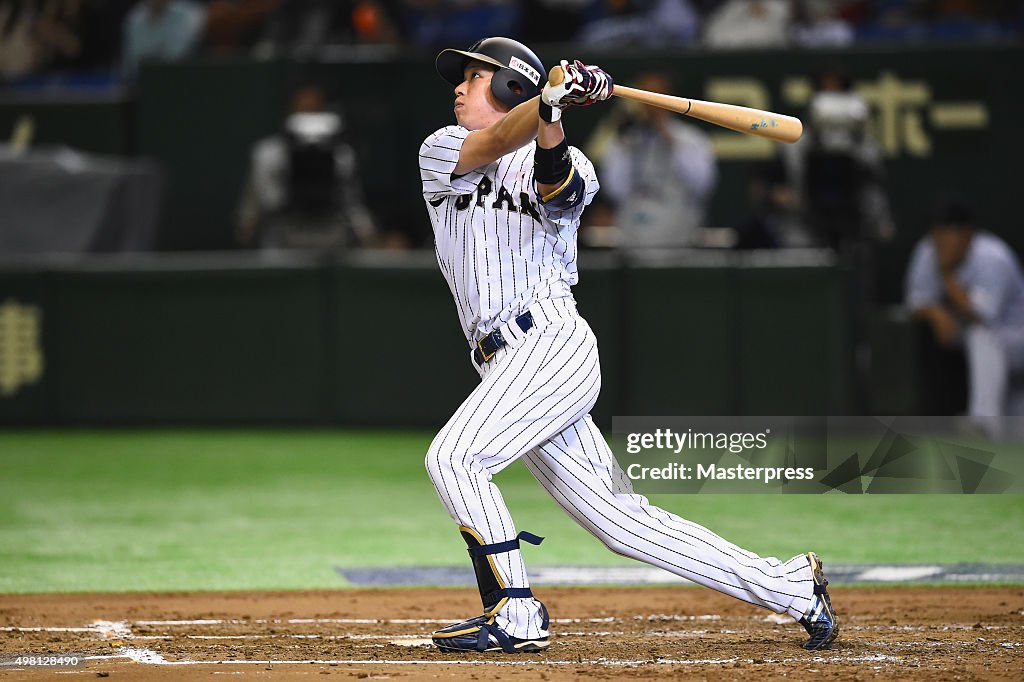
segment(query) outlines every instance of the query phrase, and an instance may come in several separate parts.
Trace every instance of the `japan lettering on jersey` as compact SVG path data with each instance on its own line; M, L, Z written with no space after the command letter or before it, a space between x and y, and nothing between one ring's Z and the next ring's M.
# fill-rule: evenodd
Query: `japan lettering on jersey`
M466 338L471 344L494 329L525 311L534 301L571 295L570 287L578 282L576 236L583 210L600 188L593 165L580 150L570 147L572 164L584 180L585 198L579 205L567 210L550 210L538 200L533 179L534 142L464 175L452 177L463 142L471 131L455 125L440 129L426 138L419 150L419 164L423 193L433 228L437 260L453 294Z

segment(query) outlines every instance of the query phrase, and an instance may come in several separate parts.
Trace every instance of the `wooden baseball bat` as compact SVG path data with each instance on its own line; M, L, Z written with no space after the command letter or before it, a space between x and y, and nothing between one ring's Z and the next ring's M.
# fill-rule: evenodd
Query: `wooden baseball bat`
M802 122L797 118L767 111L734 105L690 99L633 88L616 84L613 90L613 95L676 112L742 133L754 135L792 144L801 137L803 129ZM556 86L562 83L565 75L561 66L554 66L549 73L549 84Z

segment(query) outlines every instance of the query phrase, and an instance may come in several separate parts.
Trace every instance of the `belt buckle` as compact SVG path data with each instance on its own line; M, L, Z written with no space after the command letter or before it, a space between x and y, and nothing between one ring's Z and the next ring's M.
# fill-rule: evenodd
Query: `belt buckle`
M497 348L489 354L485 351L482 345L484 341L491 337L489 335L484 337L479 341L477 343L477 348L483 358L483 362L489 362L491 358L493 358L497 351Z
M507 344L500 329L496 329L489 334L485 336L477 343L477 347L484 362L488 362L496 354L498 350ZM489 354L483 349L483 343L489 340L495 349Z

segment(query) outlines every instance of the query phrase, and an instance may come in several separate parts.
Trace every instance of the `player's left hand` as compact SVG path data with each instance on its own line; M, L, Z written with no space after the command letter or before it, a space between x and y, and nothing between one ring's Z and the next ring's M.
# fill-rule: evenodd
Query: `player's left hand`
M598 66L586 65L578 60L571 63L563 59L560 64L564 74L563 82L557 85L546 84L541 93L542 102L547 106L561 109L567 106L586 106L609 98L613 92L614 84L612 77Z

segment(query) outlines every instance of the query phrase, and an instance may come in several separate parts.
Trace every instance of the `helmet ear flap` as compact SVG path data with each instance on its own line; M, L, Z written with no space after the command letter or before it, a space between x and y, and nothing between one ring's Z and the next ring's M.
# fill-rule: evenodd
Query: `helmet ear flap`
M505 69L498 69L491 78L491 88L492 92L496 98L510 109L521 103L527 99L524 95L526 91L523 85L515 74L511 73Z

